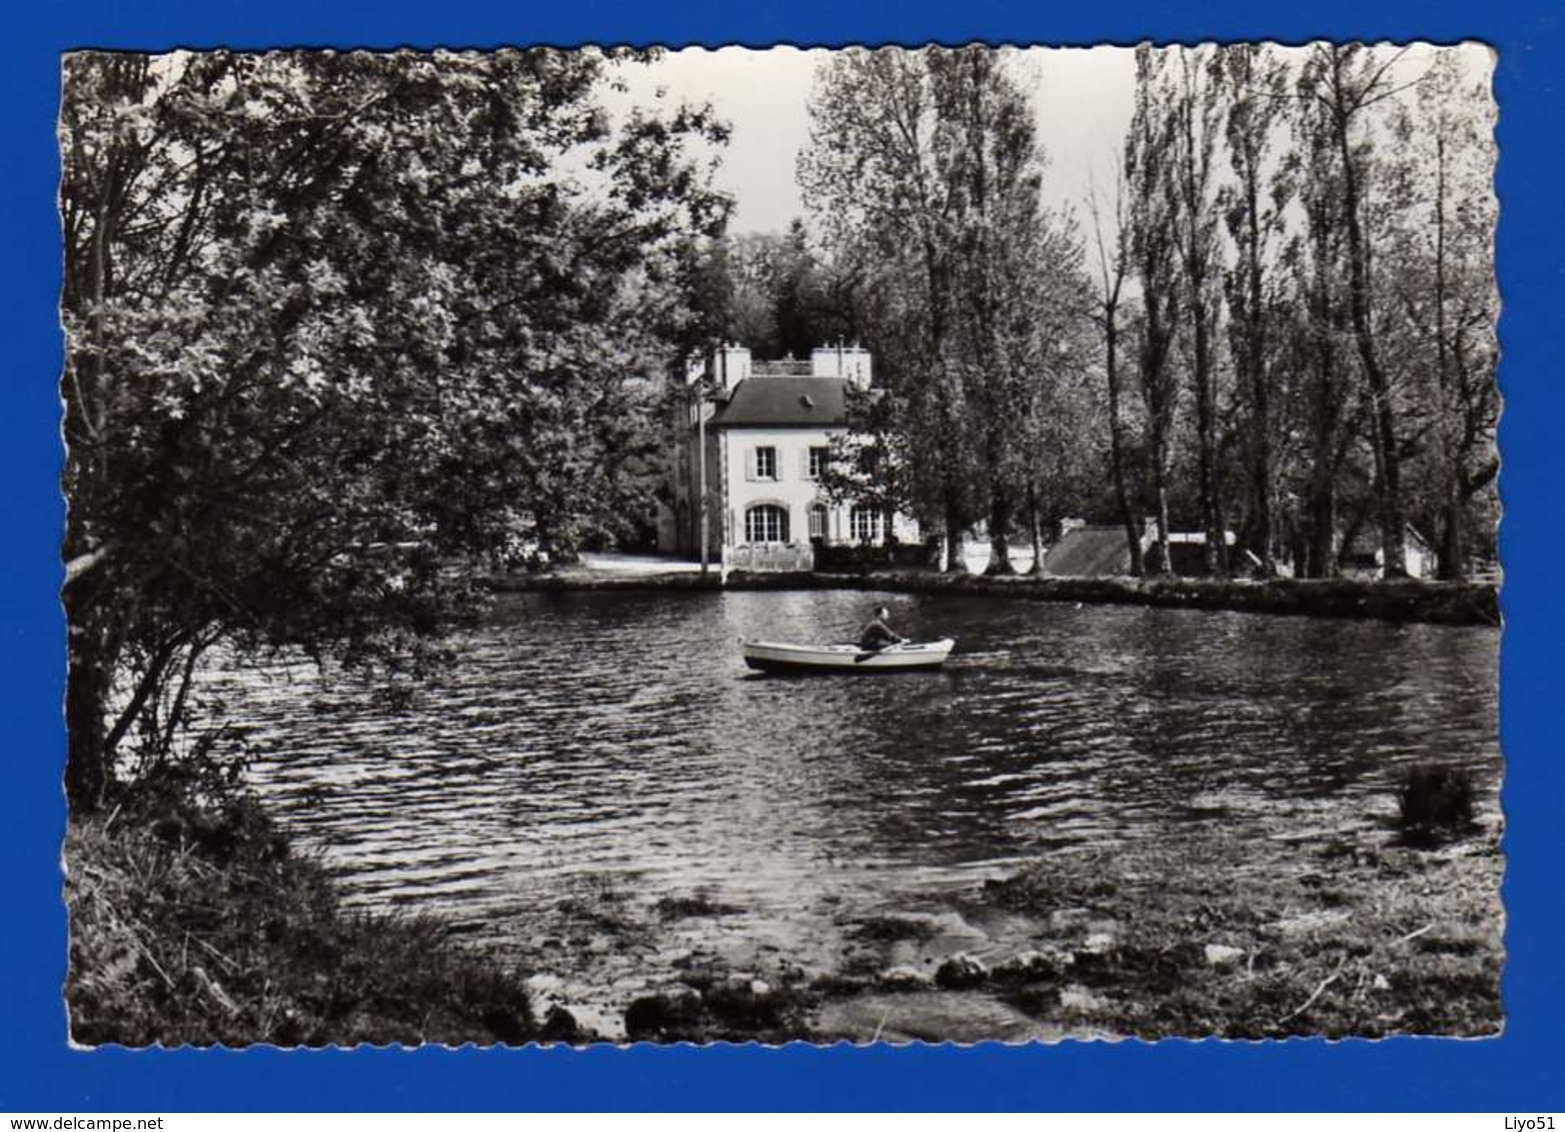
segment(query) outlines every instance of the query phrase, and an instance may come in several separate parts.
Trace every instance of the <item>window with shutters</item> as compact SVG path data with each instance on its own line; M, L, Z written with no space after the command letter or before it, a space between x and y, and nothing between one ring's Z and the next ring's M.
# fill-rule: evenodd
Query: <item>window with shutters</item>
M852 509L850 517L850 529L854 540L866 543L876 543L880 540L882 516L878 508L862 505L855 505Z
M747 509L745 515L745 526L746 542L750 544L775 544L788 542L788 514L785 508L774 504L758 504Z
M774 480L778 479L777 468L777 451L775 447L769 446L755 448L755 479L760 480Z
M809 527L809 535L811 539L827 539L828 519L828 510L825 504L815 503L810 506L808 515Z

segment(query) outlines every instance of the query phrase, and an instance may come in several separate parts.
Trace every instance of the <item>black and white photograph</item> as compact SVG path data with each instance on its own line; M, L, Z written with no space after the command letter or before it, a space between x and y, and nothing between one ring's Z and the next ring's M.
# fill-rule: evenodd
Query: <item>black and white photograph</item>
M1325 42L971 46L77 51L62 57L59 104L67 819L61 856L69 936L64 1006L75 1047L906 1043L1499 1036L1505 1027L1498 675L1500 608L1494 54L1485 44Z

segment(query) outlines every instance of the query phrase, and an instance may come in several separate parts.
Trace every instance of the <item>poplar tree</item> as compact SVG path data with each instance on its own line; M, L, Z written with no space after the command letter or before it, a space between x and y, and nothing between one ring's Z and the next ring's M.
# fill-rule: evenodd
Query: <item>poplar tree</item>
M1359 44L1316 44L1301 71L1297 85L1300 98L1315 105L1319 112L1309 119L1335 153L1338 195L1334 215L1344 234L1348 285L1348 309L1358 361L1364 378L1368 428L1374 471L1377 518L1386 577L1407 576L1402 437L1398 428L1399 411L1377 319L1376 250L1370 212L1376 190L1372 109L1398 94L1393 68L1406 50L1387 55L1372 53Z
M1235 256L1224 278L1230 325L1229 339L1240 398L1247 412L1244 426L1249 518L1246 542L1260 559L1262 572L1271 577L1278 572L1276 507L1279 430L1273 392L1279 347L1279 308L1286 300L1278 280L1278 257L1287 234L1286 215L1295 193L1289 154L1280 153L1291 105L1287 67L1265 45L1239 44L1219 48L1217 78L1225 97L1224 138L1232 180L1219 191L1219 206Z
M1169 116L1163 110L1162 96L1166 57L1145 44L1137 48L1135 105L1124 154L1128 230L1132 270L1140 291L1140 314L1135 326L1141 395L1145 405L1148 480L1157 535L1158 554L1153 569L1160 574L1171 573L1169 472L1180 381L1172 357L1180 310L1177 238L1175 224L1178 195L1172 183L1171 155L1174 143Z
M1030 108L1001 51L975 48L843 52L822 66L811 101L811 139L798 165L805 196L838 260L862 264L861 287L872 293L867 333L886 381L879 418L899 456L888 465L906 468L907 498L915 514L939 524L952 551L947 567L961 570L961 540L980 516L986 518L992 545L991 571L1010 571L1008 540L1027 491L1024 425L1041 372L1044 298L1038 260L1061 229L1040 205L1043 164Z
M1495 381L1497 294L1494 282L1493 231L1495 221L1493 115L1486 89L1463 78L1453 54L1438 55L1393 117L1394 144L1389 159L1394 209L1385 257L1386 298L1400 329L1397 354L1425 418L1416 466L1427 489L1421 506L1437 539L1438 573L1444 579L1460 579L1469 555L1472 502L1491 488L1499 466L1494 437L1500 399Z

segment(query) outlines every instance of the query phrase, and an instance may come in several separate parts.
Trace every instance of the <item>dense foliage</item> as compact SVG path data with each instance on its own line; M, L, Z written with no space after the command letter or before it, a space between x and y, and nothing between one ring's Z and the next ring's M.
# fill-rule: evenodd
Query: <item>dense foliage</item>
M538 50L473 53L77 54L66 59L60 128L65 266L66 602L70 627L69 786L73 804L96 805L121 772L157 763L175 743L199 657L222 641L253 649L290 645L355 660L402 654L462 604L460 586L440 570L450 556L569 556L589 537L622 530L649 510L662 370L701 325L692 309L697 243L722 231L728 201L708 188L704 161L725 130L705 109L644 107L614 122L597 93L630 56Z
M441 923L421 917L373 915L347 910L320 864L296 854L252 798L232 793L216 804L193 797L189 780L165 773L139 790L132 805L73 823L64 846L69 866L65 898L71 915L70 968L66 984L73 1040L86 1045L245 1046L260 1042L284 1046L447 1043L520 1044L541 1038L575 1036L538 1027L521 977L464 948Z

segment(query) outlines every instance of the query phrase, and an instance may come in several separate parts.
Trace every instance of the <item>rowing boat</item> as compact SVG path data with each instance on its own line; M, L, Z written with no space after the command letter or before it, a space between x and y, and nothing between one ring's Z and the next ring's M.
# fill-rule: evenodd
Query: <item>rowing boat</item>
M955 641L948 638L930 642L907 642L888 646L879 650L865 650L851 644L816 646L741 640L745 663L751 668L766 672L821 673L871 673L925 671L940 668L952 651Z

